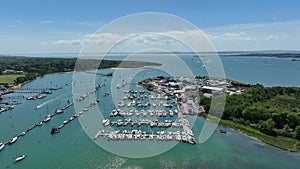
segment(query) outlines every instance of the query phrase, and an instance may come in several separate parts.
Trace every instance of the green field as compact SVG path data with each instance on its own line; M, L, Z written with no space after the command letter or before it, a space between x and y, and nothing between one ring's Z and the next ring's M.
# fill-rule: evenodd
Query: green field
M26 75L0 75L0 84L9 84L14 83L14 80L19 77L23 77Z

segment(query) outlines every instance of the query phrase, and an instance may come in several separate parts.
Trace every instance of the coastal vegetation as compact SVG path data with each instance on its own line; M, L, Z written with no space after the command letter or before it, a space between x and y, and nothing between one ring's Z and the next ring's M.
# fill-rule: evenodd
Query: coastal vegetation
M101 61L93 59L84 59L78 60L75 58L54 58L46 57L48 58L38 57L26 57L0 56L0 73L6 70L22 71L24 73L16 75L7 76L3 76L0 82L4 82L17 84L32 80L39 76L42 76L46 74L73 71L73 70L77 61L77 70L87 70L92 67L98 67L98 69L102 69L115 67L130 68L134 68L146 66L159 66L160 64L150 62L130 61L106 60ZM7 77L15 77L9 79Z
M294 87L265 87L261 85L256 85L251 87L246 91L238 95L231 95L226 98L226 103L220 124L237 129L264 142L283 149L293 151L299 151L300 145L300 88ZM209 113L211 99L203 96L200 99L200 104L204 106L206 113Z

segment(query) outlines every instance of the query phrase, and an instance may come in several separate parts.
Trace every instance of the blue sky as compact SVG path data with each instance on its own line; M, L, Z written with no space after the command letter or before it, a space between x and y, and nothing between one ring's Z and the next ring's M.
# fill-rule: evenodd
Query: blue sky
M300 1L294 0L285 1L281 0L195 0L188 1L178 0L109 0L105 1L87 0L74 0L70 1L54 0L49 1L43 0L3 0L0 4L0 54L50 53L79 52L83 43L67 43L70 42L82 42L86 36L95 32L102 26L122 16L139 12L160 12L173 14L183 18L189 21L204 31L213 43L217 50L300 50L300 14Z

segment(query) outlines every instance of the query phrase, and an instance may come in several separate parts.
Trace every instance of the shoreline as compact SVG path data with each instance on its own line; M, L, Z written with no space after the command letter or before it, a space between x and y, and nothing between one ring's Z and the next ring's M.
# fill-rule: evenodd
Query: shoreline
M255 140L280 149L286 151L297 153L300 152L300 141L287 137L280 136L274 137L276 136L270 136L260 132L260 131L257 130L241 124L234 122L235 121L225 120L221 119L219 125L221 125L224 127L230 128L250 138ZM279 143L284 142L288 145L283 145ZM289 142L294 142L294 144L288 143ZM294 148L292 148L287 146L291 146ZM269 140L274 140L272 141Z
M104 63L104 65L99 64L99 66L97 70L109 69L116 68L133 68L131 69L138 68L144 68L148 66L162 66L162 64L153 62L149 62L133 61L128 61L122 62L122 60L104 60L102 61L107 62L109 63ZM6 92L5 92L2 94L0 96L5 95L11 93L15 92L14 91L19 89L26 84L31 82L46 75L54 74L69 73L73 73L79 71L77 70L67 71L61 70L61 71L45 73L46 74L40 74L36 73L35 72L34 79L28 80L17 84L15 83L11 83L13 86L6 88ZM53 59L51 58L40 58L43 59ZM17 57L13 57L12 59L19 58ZM115 64L119 62L121 63L116 65ZM78 70L81 71L86 71L84 70ZM23 58L27 58L25 57L20 57Z
M300 151L300 141L288 137L278 136L277 137L264 134L257 130L247 126L237 123L233 121L220 119L219 124L217 125L232 129L235 131L248 137L259 142L281 149L281 150L295 153L299 153ZM207 116L209 115L204 113L197 116L204 118L202 119L206 120ZM286 143L284 144L278 144L280 143Z

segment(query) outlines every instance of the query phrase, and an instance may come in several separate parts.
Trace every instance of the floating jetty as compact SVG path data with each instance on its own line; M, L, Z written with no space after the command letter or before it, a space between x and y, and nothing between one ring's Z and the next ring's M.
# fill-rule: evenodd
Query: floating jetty
M130 119L121 120L121 119L114 121L112 121L108 119L104 119L103 122L103 126L105 126L105 127L110 125L111 126L128 126L126 125L136 126L147 125L151 127L167 127L165 128L172 127L182 127L185 125L184 120L183 122L180 118L178 121L168 120L160 121L156 119L155 120L141 119L137 121L133 121Z
M143 117L149 116L166 117L168 116L173 117L173 116L178 114L178 110L177 109L173 110L164 110L166 109L158 110L134 110L134 109L126 111L119 109L113 109L109 115L111 117L115 117L119 116L122 117L139 116L145 116Z
M26 88L22 89L19 91L18 92L22 91L22 93L27 93L25 92L34 93L39 93L33 96L27 97L26 100L32 100L41 99L45 98L48 94L52 94L52 91L59 90L63 88L61 87L56 87L52 88L42 89ZM24 91L21 90L26 90Z
M7 102L0 102L0 104L10 105L14 105L23 104L20 102L14 101L11 101Z
M32 96L26 98L26 100L31 100L42 99L46 97L48 95L44 94L40 94L39 92L39 94Z
M101 130L92 138L95 140L99 138L97 137L102 137L107 140L143 140L147 139L153 141L151 140L164 141L174 141L185 142L191 144L196 144L196 142L193 134L191 133L187 133L183 131L181 133L179 130L174 132L168 132L162 131L164 130L148 133L146 131L140 130L125 130L121 132L119 130L113 131L107 131Z

